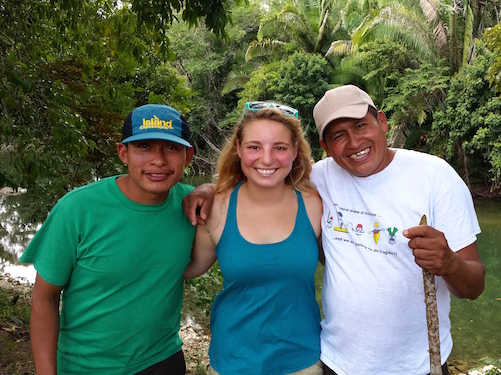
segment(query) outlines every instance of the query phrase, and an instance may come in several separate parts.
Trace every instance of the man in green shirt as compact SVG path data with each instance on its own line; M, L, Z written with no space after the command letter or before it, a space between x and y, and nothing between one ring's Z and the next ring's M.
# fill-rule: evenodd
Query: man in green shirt
M21 261L34 263L37 273L32 299L31 328L31 340L37 374L185 374L185 364L179 334L183 287L183 274L190 258L195 229L183 214L181 201L193 188L180 183L184 168L191 162L193 155L188 124L176 110L164 105L145 105L134 110L125 120L122 131L122 140L117 147L118 156L128 167L128 174L107 178L73 190L60 199L21 257Z

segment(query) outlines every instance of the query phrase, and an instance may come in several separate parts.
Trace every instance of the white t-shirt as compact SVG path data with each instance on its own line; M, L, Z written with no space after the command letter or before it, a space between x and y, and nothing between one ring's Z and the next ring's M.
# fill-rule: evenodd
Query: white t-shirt
M402 234L403 229L418 225L423 214L427 216L427 224L444 233L451 249L457 251L475 242L480 229L469 190L453 168L443 160L431 155L402 149L398 149L390 165L377 174L366 177L355 177L343 169L330 157L315 163L311 177L323 200L322 241L326 259L322 292L322 304L325 318L322 322L321 343L321 360L339 375L424 375L430 372L426 315L422 270L415 262L407 239ZM452 349L449 314L450 310L450 294L442 278L436 277L442 364L448 357Z

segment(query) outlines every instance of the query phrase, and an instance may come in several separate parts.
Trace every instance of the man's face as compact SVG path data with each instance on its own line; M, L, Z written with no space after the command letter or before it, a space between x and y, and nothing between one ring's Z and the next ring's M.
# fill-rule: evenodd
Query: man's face
M328 125L325 130L323 136L324 140L320 142L327 155L332 157L339 165L353 175L360 177L365 177L379 172L389 165L393 157L393 154L388 147L385 133L388 129L386 118L383 112L379 112L376 119L369 111L363 119L356 119L344 118L335 120Z
M123 163L128 165L129 174L124 179L122 184L118 183L124 194L130 199L136 202L146 204L154 204L163 202L166 198L171 187L182 179L184 168L191 162L193 155L193 148L188 148L184 146L173 142L161 140L145 140L141 141L130 142L127 146L121 143L117 147L118 154Z

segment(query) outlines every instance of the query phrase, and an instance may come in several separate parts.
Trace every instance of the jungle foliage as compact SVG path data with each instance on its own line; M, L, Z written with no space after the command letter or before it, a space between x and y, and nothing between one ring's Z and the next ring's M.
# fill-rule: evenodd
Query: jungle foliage
M390 145L423 150L443 157L453 164L469 184L480 183L492 188L499 188L501 176L501 98L501 5L499 1L415 0L388 1L384 0L275 0L263 1L219 0L199 1L187 0L133 1L89 0L78 2L67 0L0 1L0 185L27 188L27 203L21 213L27 222L41 222L59 197L74 188L104 176L125 172L115 153L122 121L134 107L148 103L161 103L171 105L187 116L194 135L195 159L186 174L211 178L219 152L247 100L275 100L297 108L317 160L321 156L312 116L313 107L327 89L341 84L354 83L367 90L390 120Z

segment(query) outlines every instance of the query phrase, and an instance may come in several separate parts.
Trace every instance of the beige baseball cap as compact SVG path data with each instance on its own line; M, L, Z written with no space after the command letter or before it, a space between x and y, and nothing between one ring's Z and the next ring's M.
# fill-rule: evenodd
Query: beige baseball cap
M323 140L323 133L326 127L334 120L342 118L348 118L359 119L364 117L367 113L370 105L376 109L376 107L368 94L354 85L345 85L327 91L315 106L313 111L313 115L317 128L320 140Z

